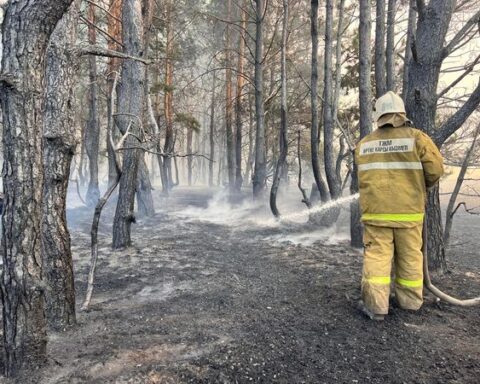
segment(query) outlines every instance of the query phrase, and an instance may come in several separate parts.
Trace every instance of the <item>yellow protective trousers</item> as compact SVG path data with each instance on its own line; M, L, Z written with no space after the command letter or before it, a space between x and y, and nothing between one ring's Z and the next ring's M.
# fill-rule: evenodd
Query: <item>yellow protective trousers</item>
M375 226L366 224L364 228L364 261L361 291L363 300L367 308L376 314L388 314L391 279L392 259L394 260L395 270L395 293L397 301L401 308L411 310L418 310L423 304L423 265L422 242L422 225L406 228L396 228Z

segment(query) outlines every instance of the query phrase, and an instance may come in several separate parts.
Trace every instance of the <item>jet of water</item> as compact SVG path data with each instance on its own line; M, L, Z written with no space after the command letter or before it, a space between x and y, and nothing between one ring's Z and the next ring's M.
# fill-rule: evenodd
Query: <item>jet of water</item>
M322 205L316 206L310 209L299 212L288 214L280 217L280 221L289 221L301 219L307 215L312 214L318 213L329 210L333 208L340 207L356 200L359 198L359 194L358 193L351 195L334 200L328 202Z

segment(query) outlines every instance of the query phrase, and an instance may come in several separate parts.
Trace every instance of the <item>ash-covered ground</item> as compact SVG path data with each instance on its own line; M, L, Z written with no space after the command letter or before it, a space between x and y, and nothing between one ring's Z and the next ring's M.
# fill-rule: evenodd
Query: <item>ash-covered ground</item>
M348 246L348 216L344 211L339 228L326 230L302 224L298 213L304 210L303 205L289 205L289 212L298 222L277 223L265 207L255 206L248 198L232 207L214 191L203 189L177 189L168 199L156 194L157 214L151 218L139 220L133 227L133 248L116 252L110 249L114 202L109 204L104 213L100 230L100 255L92 304L89 312L78 312L78 325L63 332L50 334L48 366L21 378L22 383L380 383L478 383L480 372L480 308L460 308L438 303L427 293L424 307L417 313L408 313L394 307L384 323L372 323L357 312L362 255ZM456 219L450 261L452 272L434 279L441 288L460 296L480 295L480 260L478 250L479 217L459 213ZM75 265L78 308L84 298L90 255L91 210L80 206L68 211Z

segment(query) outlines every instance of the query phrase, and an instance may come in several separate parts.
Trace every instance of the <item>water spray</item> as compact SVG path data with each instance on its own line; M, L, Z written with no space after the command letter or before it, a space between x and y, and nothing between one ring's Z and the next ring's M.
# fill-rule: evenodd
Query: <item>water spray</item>
M310 214L314 214L330 210L330 209L340 207L356 200L359 198L359 193L354 194L334 200L328 202L322 205L319 205L310 209L298 212L280 216L280 221L289 221L302 218Z

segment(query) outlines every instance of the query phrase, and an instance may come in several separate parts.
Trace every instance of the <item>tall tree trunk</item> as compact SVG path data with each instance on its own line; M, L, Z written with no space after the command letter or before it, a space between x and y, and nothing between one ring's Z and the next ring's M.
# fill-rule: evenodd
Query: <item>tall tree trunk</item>
M329 195L327 186L322 176L320 168L318 148L319 146L319 128L318 105L318 10L319 4L318 0L311 0L311 38L312 42L311 81L311 113L312 117L311 136L311 149L312 169L316 185L321 197L321 201L324 202L328 201Z
M89 65L89 114L85 138L86 142L85 148L89 159L89 183L86 198L87 205L94 207L97 203L100 195L98 180L99 143L99 139L98 102L97 69L96 56L92 55L88 57ZM96 44L96 30L94 26L96 19L95 13L96 7L94 4L88 4L88 17L89 21L88 30L88 42L93 45Z
M209 186L212 187L213 185L213 180L215 153L215 97L216 75L216 71L214 71L213 76L211 96L210 116L209 139L210 150L209 173Z
M248 99L249 106L248 109L249 121L248 140L249 138L248 145L248 157L246 169L244 179L250 185L252 181L250 175L253 167L254 159L254 150L253 152L254 144L254 129L253 106L253 99L249 92Z
M226 27L225 58L226 77L225 80L225 126L227 159L228 179L229 190L233 192L235 184L235 163L234 140L232 124L233 118L233 102L232 71L231 67L232 63L231 56L231 27L229 22L227 22ZM230 21L232 10L231 0L227 0L227 20Z
M360 67L359 72L360 79L359 90L360 120L360 138L364 137L370 133L371 129L372 94L371 89L371 48L370 44L371 32L371 11L370 0L360 0L359 52ZM351 245L355 247L363 247L362 229L360 219L360 207L358 201L353 201L350 206L351 213L350 222ZM356 164L353 164L351 192L353 194L358 192L358 170Z
M253 193L254 199L258 199L263 196L266 182L266 158L265 135L265 118L264 95L263 77L264 61L264 39L263 35L264 23L264 18L266 13L264 0L256 0L255 22L256 26L255 51L255 81L254 79L255 89L256 137L255 142L255 161L253 179Z
M137 176L137 194L136 192L138 215L140 216L153 217L155 214L155 209L153 201L152 191L153 189L150 178L150 173L145 158L145 152L140 153L139 166ZM144 56L148 56L150 43L150 32L152 21L154 8L153 7L153 0L143 0L143 10L142 8L144 31L143 38ZM148 135L154 134L154 129L149 123L149 111L147 103L143 103L142 119L144 130ZM149 100L150 96L150 86L148 68L147 66L144 72L145 77L144 86L144 100Z
M110 0L109 14L107 14L107 27L109 35L114 37L116 41L121 41L121 24L122 0ZM111 110L111 106L116 104L109 100L113 94L112 89L116 72L119 72L120 68L120 58L110 58L108 63L107 72L108 95L107 100L108 128L113 135L114 129L114 121L113 117L114 111ZM109 143L108 135L106 135L106 144L108 159L108 183L109 187L117 181L117 168L115 162L115 154L112 147ZM108 39L108 49L116 51L120 51L121 47L112 39Z
M333 0L326 0L326 17L325 40L324 71L324 96L323 115L324 137L324 159L326 176L331 198L336 200L341 194L341 180L337 179L334 142L334 130L335 126L333 112L333 23Z
M42 279L41 236L43 169L42 142L45 56L50 35L73 0L48 0L34 2L21 0L9 3L4 17L3 28L2 78L0 82L0 97L3 114L3 135L4 163L3 180L5 196L2 219L3 272L1 282L5 357L4 364L6 377L15 376L23 367L26 371L32 371L46 360L46 322L44 310L44 283Z
M287 81L286 58L288 27L289 6L288 1L290 0L283 0L282 36L281 45L281 118L279 139L280 155L277 162L273 181L270 194L270 207L274 216L279 217L280 215L276 202L278 189L283 172L286 163L288 151L288 116L287 93Z
M145 90L144 86L145 76L145 65L135 60L125 59L122 64L122 74L118 89L118 112L117 121L120 131L124 134L130 126L130 132L135 135L128 136L126 140L126 148L134 148L140 145L138 138L141 134L140 126L142 118ZM113 248L117 249L131 246L131 225L134 220L134 202L137 183L137 173L141 150L137 149L125 149L124 154L119 193L113 226ZM124 0L122 15L124 52L129 55L139 57L143 56L143 21L141 11L141 0Z
M387 30L386 55L386 71L387 69L386 77L387 91L395 91L395 61L394 57L395 43L395 27L396 5L396 0L388 0Z
M191 156L193 152L192 146L193 140L193 131L191 128L187 128L187 154L189 155L187 158L187 173L188 185L192 187L193 166L193 157Z
M49 324L52 328L59 329L75 323L75 297L73 267L70 238L66 218L66 202L71 163L76 148L75 133L75 98L76 74L78 70L78 58L69 51L76 42L80 0L75 0L68 11L57 25L51 37L46 57L45 94L45 108L43 138L43 163L45 176L43 190L42 241L42 256L44 263L43 273L49 288L46 290L47 318Z
M164 153L168 155L173 155L174 145L174 141L173 122L174 118L173 107L173 62L172 57L174 53L173 50L173 37L174 39L172 20L172 0L168 0L165 2L166 10L166 45L165 76L164 106L165 114L166 130L164 148ZM164 192L168 192L173 187L172 166L172 156L167 156L163 158L164 171L167 185L164 185Z
M414 34L416 29L417 13L415 9L415 0L410 0L409 5L408 21L407 32L407 38L404 58L403 77L402 97L405 103L406 101L406 96L408 92L408 75L409 63L412 58L412 47L414 40Z
M415 126L430 135L435 134L435 124L437 105L437 88L440 71L443 60L443 51L445 38L456 3L454 0L441 1L437 0L431 0L429 4L419 10L418 21L415 36L414 52L408 66L408 88L406 96L406 104L407 114L412 120ZM429 256L430 267L435 270L446 271L446 266L441 213L437 186L428 193L427 219L429 234L427 249ZM435 143L440 146L441 142Z
M376 16L375 39L375 76L376 96L377 98L383 95L387 91L386 78L386 68L385 29L386 7L386 0L376 0Z
M345 0L339 0L338 9L339 12L338 17L337 31L336 40L336 49L335 56L336 54L335 67L335 79L334 86L333 109L332 113L334 125L338 120L338 111L339 101L341 86L341 78L342 50L342 37L344 30L344 16Z
M150 180L150 176L144 153L140 153L139 158L138 170L137 175L137 187L136 191L138 215L141 216L152 217L155 215L155 211L152 193L153 188Z
M241 13L241 26L239 38L238 64L237 71L236 99L235 108L236 127L235 152L235 163L236 167L235 180L235 190L240 191L243 183L242 170L242 131L244 107L243 105L244 101L243 93L245 81L244 77L245 47L245 43L247 23L247 5L245 0L243 3L243 9Z

